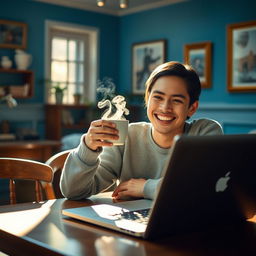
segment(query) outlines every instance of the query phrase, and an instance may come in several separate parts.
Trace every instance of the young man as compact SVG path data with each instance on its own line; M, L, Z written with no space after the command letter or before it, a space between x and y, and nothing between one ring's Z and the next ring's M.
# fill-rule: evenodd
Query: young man
M112 196L117 199L128 197L153 199L159 183L161 179L161 173L173 142L174 136L182 134L193 135L207 135L222 134L222 128L216 121L205 119L196 120L190 123L185 121L195 113L198 107L198 102L201 89L199 78L195 71L191 67L175 62L168 62L157 67L151 74L146 83L145 101L147 109L147 115L150 123L145 122L131 123L129 126L128 136L124 146L114 146L107 140L113 140L118 139L118 132L111 121L101 120L97 120L92 122L86 134L82 136L80 144L77 148L70 153L63 170L60 183L62 193L66 197L72 199L78 199L85 198L108 189L115 185ZM118 179L120 183L117 187L115 184Z

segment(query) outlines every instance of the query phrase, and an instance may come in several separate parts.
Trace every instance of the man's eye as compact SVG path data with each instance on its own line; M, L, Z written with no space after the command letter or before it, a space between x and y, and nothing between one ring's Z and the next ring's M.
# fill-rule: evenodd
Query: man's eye
M176 103L183 103L183 101L179 99L174 99L173 102Z
M161 100L163 98L160 96L154 95L156 96L153 96L154 99Z

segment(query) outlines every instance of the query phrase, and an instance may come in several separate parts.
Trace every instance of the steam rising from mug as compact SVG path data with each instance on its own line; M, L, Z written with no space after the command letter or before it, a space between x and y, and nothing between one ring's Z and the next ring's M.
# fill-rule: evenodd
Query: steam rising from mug
M125 120L127 119L123 116L125 115L129 115L129 111L126 107L126 102L124 97L120 95L114 96L115 89L115 85L114 84L110 78L104 78L103 81L99 81L99 86L97 90L99 92L103 94L103 99L97 103L99 108L103 108L107 107L107 108L104 112L101 118L107 120ZM106 98L112 98L112 100Z

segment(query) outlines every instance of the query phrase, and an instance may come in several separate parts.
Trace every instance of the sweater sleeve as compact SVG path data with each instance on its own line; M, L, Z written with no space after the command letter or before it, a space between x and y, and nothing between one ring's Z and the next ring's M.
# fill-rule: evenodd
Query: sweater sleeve
M145 199L149 199L153 200L155 197L160 185L162 178L158 179L148 179L145 184L144 187L144 197Z
M85 144L82 136L79 146L70 153L66 161L61 175L60 184L61 191L64 196L70 199L79 199L86 198L92 195L103 191L107 189L114 184L118 176L118 174L116 170L120 170L121 160L121 155L118 147L113 147L104 149L103 151L97 152L90 150ZM101 159L101 154L104 154L104 163Z
M189 135L221 135L223 134L223 130L221 126L217 121L210 119L197 119L199 120L195 120L188 124L188 123L186 124L185 133L187 133Z

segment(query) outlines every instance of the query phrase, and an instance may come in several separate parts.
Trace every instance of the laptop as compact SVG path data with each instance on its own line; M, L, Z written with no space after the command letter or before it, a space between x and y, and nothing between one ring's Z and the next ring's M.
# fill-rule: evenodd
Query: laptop
M152 239L186 232L202 230L214 227L221 227L226 224L242 222L256 215L256 135L251 134L235 135L191 136L176 136L175 141L163 171L163 178L154 200L142 199L117 203L101 204L83 207L62 210L63 215L103 227L146 239Z

